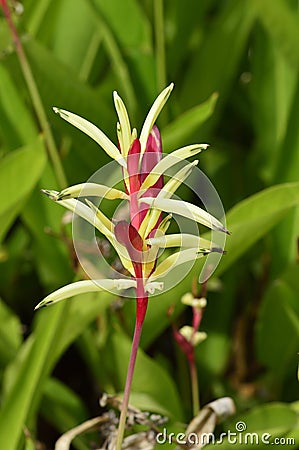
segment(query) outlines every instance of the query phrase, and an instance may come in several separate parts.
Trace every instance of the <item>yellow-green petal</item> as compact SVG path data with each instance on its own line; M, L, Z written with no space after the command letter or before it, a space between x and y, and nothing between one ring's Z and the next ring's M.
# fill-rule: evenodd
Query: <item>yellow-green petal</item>
M199 236L194 235L186 233L178 233L176 234L171 234L147 239L146 242L150 245L156 245L162 248L181 247L187 247L199 249L203 249L210 250L216 246L210 241Z
M119 130L120 144L122 155L126 157L128 153L131 143L132 138L131 133L131 127L129 117L124 103L121 98L115 90L113 96L115 106L119 120Z
M206 255L203 253L199 253L196 249L190 248L192 249L183 250L175 253L166 258L158 265L148 280L150 282L154 281L165 276L171 270L179 265L183 264L190 261L198 259Z
M157 197L162 198L170 198L179 187L188 177L191 173L193 168L197 165L199 161L197 160L196 160L186 165L175 174L170 179L163 187L159 193Z
M85 200L89 206L93 211L97 218L99 222L97 222L97 228L100 232L106 236L115 249L125 269L129 271L131 275L134 275L134 270L132 262L128 252L126 248L116 240L114 232L114 225L93 203L88 200Z
M192 145L186 146L178 149L162 158L156 165L145 179L142 184L140 188L141 192L146 190L155 184L158 180L162 174L163 174L170 168L181 161L197 154L208 147L208 144L194 144Z
M63 119L75 126L86 134L98 143L106 152L109 156L118 162L121 166L126 167L126 163L124 158L121 155L117 147L100 129L90 122L83 118L75 114L65 110L58 108L54 107L53 109L55 113L59 114Z
M156 198L170 198L173 194L184 181L190 174L194 166L198 164L198 160L193 162L186 165L175 174L163 187ZM150 208L147 212L140 227L139 233L143 238L147 236L154 227L158 220L160 215L160 211L154 208ZM140 204L142 201L142 197L139 200Z
M208 227L212 229L221 231L229 234L228 230L226 229L220 221L206 211L199 207L187 202L180 200L171 199L155 198L148 197L146 198L142 198L143 202L148 204L151 207L165 212L178 214L185 217L195 221Z
M113 290L118 290L127 289L132 287L136 287L136 281L128 279L101 279L99 280L85 280L72 283L61 288L57 290L50 294L38 304L35 308L35 310L48 305L57 303L61 301L72 297L81 294L91 292L98 292L104 290L110 291Z
M141 154L145 152L148 137L157 118L162 109L170 95L174 87L174 83L172 83L162 91L156 99L153 104L149 111L145 120L140 134Z
M67 188L60 192L58 196L57 200L62 200L71 198L75 198L89 196L95 196L112 200L117 199L128 199L128 195L124 192L114 188L107 187L107 186L95 183L82 183Z

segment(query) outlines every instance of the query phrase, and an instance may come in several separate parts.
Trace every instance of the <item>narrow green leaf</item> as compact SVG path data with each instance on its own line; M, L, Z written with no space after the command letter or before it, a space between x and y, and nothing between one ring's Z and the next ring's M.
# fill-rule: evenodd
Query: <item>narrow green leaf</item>
M4 157L0 163L0 241L4 237L12 222L26 205L26 199L40 178L46 162L46 156L42 140L39 139L27 146L19 150L13 152Z
M75 392L58 380L54 378L49 378L45 383L41 405L41 413L49 423L53 424L61 433L63 433L85 421L89 416L87 409L82 399ZM79 438L74 443L77 449L82 450L87 450L91 447L84 443L83 439Z
M299 183L284 183L286 184L277 185L264 190L244 200L238 204L228 213L226 218L228 227L231 232L231 236L226 240L226 248L227 254L222 260L217 273L218 274L225 270L239 257L259 239L263 236L277 223L294 207L299 203Z
M294 181L298 178L288 179L283 177L284 165L290 169L293 165L289 163L293 153L297 153L297 149L293 149L292 141L285 143L285 137L287 130L297 133L297 125L296 120L292 128L290 118L293 117L297 103L294 93L296 86L297 73L287 63L287 59L266 31L258 27L254 38L252 56L252 80L249 84L250 95L255 114L251 116L255 131L255 148L253 156L257 169L262 177L268 184L273 182L276 170L276 182ZM288 158L285 158L285 151L288 147ZM294 111L290 111L293 103Z
M218 97L218 93L214 93L203 103L188 110L180 115L177 119L170 123L163 129L162 134L163 149L166 152L183 144L190 135L194 132L212 115L215 108Z
M163 107L167 101L174 87L174 83L172 83L164 89L158 96L155 100L150 109L146 117L142 128L140 134L141 155L145 152L147 140L152 128L156 121Z
M293 12L291 8L288 6L288 2L277 0L274 3L270 0L251 0L251 6L257 15L259 19L263 24L272 38L281 49L284 54L285 54L287 61L293 65L296 70L299 66L299 25L298 14Z
M113 62L116 75L122 82L122 88L126 95L129 106L135 108L137 103L136 94L136 87L145 94L149 101L155 92L155 62L152 47L152 40L150 24L148 19L141 7L140 3L135 0L125 0L121 2L117 0L112 0L108 2L104 0L89 0L93 6L100 24L102 23L103 38L109 54ZM138 84L133 87L131 72L136 73L138 77ZM126 52L126 58L121 54Z
M290 266L280 279L274 281L267 291L262 301L256 326L256 344L258 357L261 363L271 369L274 377L279 379L289 372L292 367L296 367L299 337L299 311L297 299L297 294L299 287L297 266Z
M252 409L248 412L238 416L231 421L226 425L226 429L236 433L238 439L243 439L241 446L245 441L245 436L248 432L248 439L247 444L250 444L250 448L256 450L261 449L267 449L271 444L275 447L284 447L283 440L281 445L274 441L275 437L280 437L284 438L287 432L291 430L290 434L298 429L298 421L296 413L289 404L274 402L273 403L262 405ZM221 448L228 450L231 448L232 443L225 438L223 442L216 444ZM245 428L243 432L238 433L237 423L241 422L241 427L245 423ZM256 434L250 437L250 433L254 433ZM212 445L211 448L216 446Z
M56 181L52 167L48 164L45 169L38 184L32 193L21 215L23 222L30 233L32 245L31 249L36 265L37 272L40 280L47 291L72 280L73 276L73 271L69 257L68 249L62 239L57 238L61 233L64 212L63 208L56 208L41 192L42 187L55 185Z
M94 294L85 294L83 303L79 295L71 302L62 304L38 313L40 316L35 330L23 345L19 351L20 358L16 359L9 369L5 378L6 390L6 395L3 401L2 410L0 414L0 448L8 450L16 450L19 439L23 432L23 426L27 419L35 412L41 398L43 386L46 376L50 373L58 359L66 349L95 318L105 310L112 300L112 295L104 293L100 295Z
M52 43L53 53L65 64L72 68L75 72L79 73L86 54L89 44L96 28L90 8L85 0L77 0L75 3L71 0L64 0L64 2L60 4L59 13L57 16L55 30Z
M227 223L229 228L232 233L226 240L226 249L227 253L222 258L216 270L217 277L224 272L253 245L264 236L299 202L299 183L288 183L269 188L254 195L236 205L227 215ZM178 309L181 308L180 303L180 297L187 292L189 292L192 285L192 280L198 276L203 267L203 262L199 260L185 278L174 288L156 297L155 304L150 303L149 309L144 326L144 335L143 344L146 348L162 331L169 323L166 313L170 305L176 304Z
M17 372L3 403L0 415L0 448L8 450L16 450L23 431L23 427L41 382L47 370L47 363L49 356L52 352L54 342L58 340L60 330L63 323L66 309L58 307L54 308L47 314L46 321L40 322L41 328L31 335L30 342L31 344L25 358L21 361ZM67 306L67 303L61 307Z
M18 136L20 141L19 145L32 143L36 139L37 131L34 121L23 101L17 88L14 84L11 76L3 64L0 64L0 102L6 115L13 127L15 132Z
M18 317L6 306L4 302L0 298L0 323L6 326L0 326L0 367L6 366L14 357L17 351L21 344L22 340L22 333L21 324Z
M229 90L236 78L238 65L240 60L246 50L247 39L255 19L254 14L250 6L251 0L235 0L226 2L223 8L219 9L215 20L207 22L207 27L204 31L204 38L195 58L192 58L191 62L184 75L184 84L181 93L181 103L183 107L188 108L203 101L215 91L219 92L220 98L222 104L228 94Z

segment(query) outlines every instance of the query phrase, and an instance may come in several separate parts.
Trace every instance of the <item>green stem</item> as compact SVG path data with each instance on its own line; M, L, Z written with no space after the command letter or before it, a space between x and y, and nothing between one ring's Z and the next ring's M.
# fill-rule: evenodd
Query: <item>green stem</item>
M160 91L165 88L166 84L166 75L165 52L164 26L163 1L164 0L154 0L154 7L155 29L155 38L156 50L157 72L157 76L158 90Z
M133 83L131 79L129 69L122 55L121 51L117 42L111 30L106 22L102 17L94 1L95 0L89 0L88 4L89 4L92 10L95 19L101 32L101 35L108 54L112 62L116 77L118 78L124 92L129 107L132 111L136 111L137 104L137 100L134 91Z
M82 63L80 70L79 77L81 81L85 82L87 81L91 71L94 62L102 39L102 37L98 31L98 30L94 32L89 45L86 52L85 57Z
M60 160L59 153L56 146L41 99L38 89L33 76L32 72L17 31L12 19L11 13L6 1L2 0L1 5L11 32L20 64L22 72L30 94L32 102L40 127L44 134L46 144L49 156L51 160L57 181L58 184L61 189L67 186L67 180Z
M191 382L192 399L193 411L193 416L195 417L198 413L200 409L199 397L198 380L197 370L196 363L194 357L191 359L189 359L189 363Z
M140 339L144 320L147 308L148 300L147 296L145 296L143 287L139 289L142 290L141 296L137 286L137 297L136 318L134 334L132 344L130 359L127 374L121 413L119 423L117 439L116 446L116 450L121 450L125 429L128 408L132 382L136 360ZM138 287L138 281L137 284Z

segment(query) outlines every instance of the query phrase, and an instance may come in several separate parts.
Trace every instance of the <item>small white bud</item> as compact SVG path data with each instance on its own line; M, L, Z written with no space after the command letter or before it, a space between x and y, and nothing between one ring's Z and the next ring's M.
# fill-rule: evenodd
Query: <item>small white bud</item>
M194 329L190 326L183 326L179 331L182 336L184 336L187 341L191 343L194 347L201 343L202 342L207 338L207 333L198 331L194 332Z

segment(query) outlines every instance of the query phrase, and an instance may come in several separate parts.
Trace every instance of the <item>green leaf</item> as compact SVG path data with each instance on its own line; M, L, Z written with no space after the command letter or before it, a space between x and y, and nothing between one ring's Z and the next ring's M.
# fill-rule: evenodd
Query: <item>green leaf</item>
M299 310L297 296L299 287L298 270L298 266L290 266L281 278L273 282L268 289L263 299L256 325L256 338L257 354L261 363L271 369L274 377L279 379L288 373L292 367L294 371L297 364L298 356L297 357L299 337Z
M68 315L65 319L63 327L61 331L61 336L51 356L51 365L54 365L59 358L68 347L88 326L92 322L106 310L113 300L114 298L111 294L103 292L99 294L94 293L81 295L73 298L69 305ZM54 310L57 306L56 304L53 308Z
M6 325L0 327L0 366L3 367L13 359L16 353L22 342L22 333L21 324L18 317L14 314L10 310L0 298L0 323Z
M81 398L73 391L57 379L53 378L49 378L45 384L43 392L43 398L41 404L41 414L45 417L48 422L52 424L62 433L74 427L88 419L88 412ZM85 444L83 440L79 437L74 443L77 449L88 450L90 447Z
M22 219L26 226L30 230L32 241L31 248L36 265L38 275L43 284L46 289L55 289L58 285L62 285L70 281L73 277L73 270L72 270L68 252L65 244L55 236L55 233L59 234L61 230L62 217L64 212L61 208L57 208L40 192L40 188L48 184L40 181L37 189L33 192L22 213ZM44 174L41 180L45 180ZM49 229L49 233L45 232Z
M125 0L121 2L117 0L112 0L108 2L104 0L93 0L105 18L106 21L110 26L124 48L137 48L147 51L151 49L151 34L150 25L148 20L140 6L137 0ZM127 20L123 20L125 16Z
M170 148L171 149L177 148L184 143L187 138L195 131L211 116L213 112L218 98L218 94L214 93L203 103L199 105L194 107L183 113L175 120L167 125L163 130L162 135L163 145L164 151L168 152Z
M76 72L80 72L81 67L86 55L89 44L95 30L95 24L89 6L85 0L77 0L75 3L71 0L65 0L60 6L59 14L57 18L55 33L53 37L53 53L62 61L69 66Z
M19 90L15 85L8 71L3 64L0 64L0 103L6 116L14 130L15 133L18 137L19 145L32 143L36 139L37 131L34 121L27 108L21 98Z
M151 96L155 93L155 63L152 50L152 40L150 24L139 3L135 0L125 0L121 2L117 0L112 0L108 2L104 0L90 0L95 7L96 13L101 20L104 19L104 23L107 27L103 36L108 53L114 64L114 68L118 77L125 76L127 80L127 86L123 85L122 89L126 92L127 100L133 109L136 105L136 91L142 92L148 100L152 100ZM135 79L138 81L132 90L133 84L131 80L132 76L131 72L135 72ZM122 52L124 53L128 62L123 59Z
M5 235L10 226L19 213L26 205L26 201L28 196L36 184L42 173L46 162L46 155L41 138L25 147L10 153L0 161L0 242Z
M219 92L221 103L228 94L229 90L236 77L236 73L240 59L241 59L247 43L247 39L254 21L254 15L250 7L250 1L245 0L235 0L226 2L223 8L219 9L214 21L207 21L208 27L204 30L205 36L197 52L195 57L192 58L184 76L184 84L181 93L181 102L184 107L189 107L203 101L215 91Z
M252 246L260 239L264 236L299 202L299 183L287 183L269 188L258 193L244 200L235 206L227 215L227 227L233 235L227 237L226 244L226 249L227 253L222 258L215 273L218 276L223 273ZM152 299L144 326L144 333L143 346L148 346L162 331L169 323L167 316L167 310L169 306L174 304L178 306L180 302L180 297L185 293L190 291L194 278L197 279L199 274L202 269L204 261L199 261L194 264L192 269L186 277L174 288ZM211 339L207 339L204 345L208 346L212 344Z
M136 401L135 405L143 410L152 410L178 420L182 420L182 410L177 390L174 382L162 367L139 349L137 359L132 386L132 394L131 401ZM112 358L114 377L116 377L119 389L124 389L131 348L131 340L123 334L119 332L114 332L111 338L111 346L109 346L109 354Z
M294 207L299 203L299 183L284 183L286 184L277 185L264 190L242 201L230 210L226 217L227 223L227 227L232 234L226 241L226 248L227 254L222 259L216 274L224 272L227 268L249 248L263 236L272 228Z
M290 167L289 160L292 146L286 145L284 141L286 132L289 127L289 118L292 101L295 106L294 92L296 85L296 72L287 64L287 60L280 50L265 30L257 28L253 45L252 62L252 80L249 85L252 103L255 113L252 118L256 136L255 139L255 149L252 155L256 167L264 180L268 183L272 183L277 169L280 176L282 165L286 165ZM275 178L277 182L295 181L298 178L288 179L280 177ZM289 148L287 162L285 160L285 148ZM293 131L297 130L296 124ZM272 70L268 70L270 66Z
M299 66L299 24L297 12L293 13L292 9L288 6L288 2L280 0L275 0L275 4L270 0L251 0L251 6L255 11L259 19L263 24L270 35L285 55L287 61L293 65L296 70Z
M115 114L112 101L112 89L110 89L104 98L102 94L99 102L99 95L95 90L85 83L81 82L73 71L68 68L58 59L39 41L30 40L26 47L27 54L43 101L45 109L48 113L50 125L64 135L72 136L72 150L68 156L64 161L64 165L69 172L68 178L71 183L85 180L96 167L103 165L110 160L99 147L99 146L83 133L66 123L56 116L52 110L53 106L60 107L79 114L83 117L99 126L102 130L114 136L115 130ZM64 142L62 142L68 150L68 145ZM55 66L55 71L51 70Z
M0 417L0 448L8 450L16 450L23 432L23 427L29 412L35 402L36 394L41 382L47 371L49 357L53 351L53 344L59 340L60 330L63 324L64 318L67 309L67 304L52 309L43 320L39 322L40 327L30 338L30 345L26 347L26 351L24 356L19 362L18 368L10 387L3 402Z
M61 355L66 349L88 325L92 321L105 310L111 301L111 296L105 294L101 296L93 295L85 295L83 303L80 295L70 302L47 309L38 313L36 329L34 331L21 347L17 357L7 369L5 376L5 395L0 416L0 447L9 450L16 450L20 438L23 432L23 425L33 418L40 401L45 380Z
M297 81L296 89L292 99L292 104L288 120L286 133L280 147L279 159L277 163L275 179L279 182L290 182L298 180L299 160L298 154L299 146L299 135L297 115L297 108L299 97L299 82ZM293 261L297 256L297 250L296 241L298 236L299 224L299 208L297 208L293 211L292 211L279 227L276 232L275 239L275 245L279 259L276 263L280 270L284 269L285 265ZM286 149L288 150L286 158Z
M40 30L44 31L47 26L47 22L52 23L49 19L51 15L51 10L50 6L54 6L51 0L40 0L38 3L34 2L29 2L24 9L23 18L22 16L24 27L29 33L31 36L35 36L38 32ZM57 7L58 4L54 4Z

